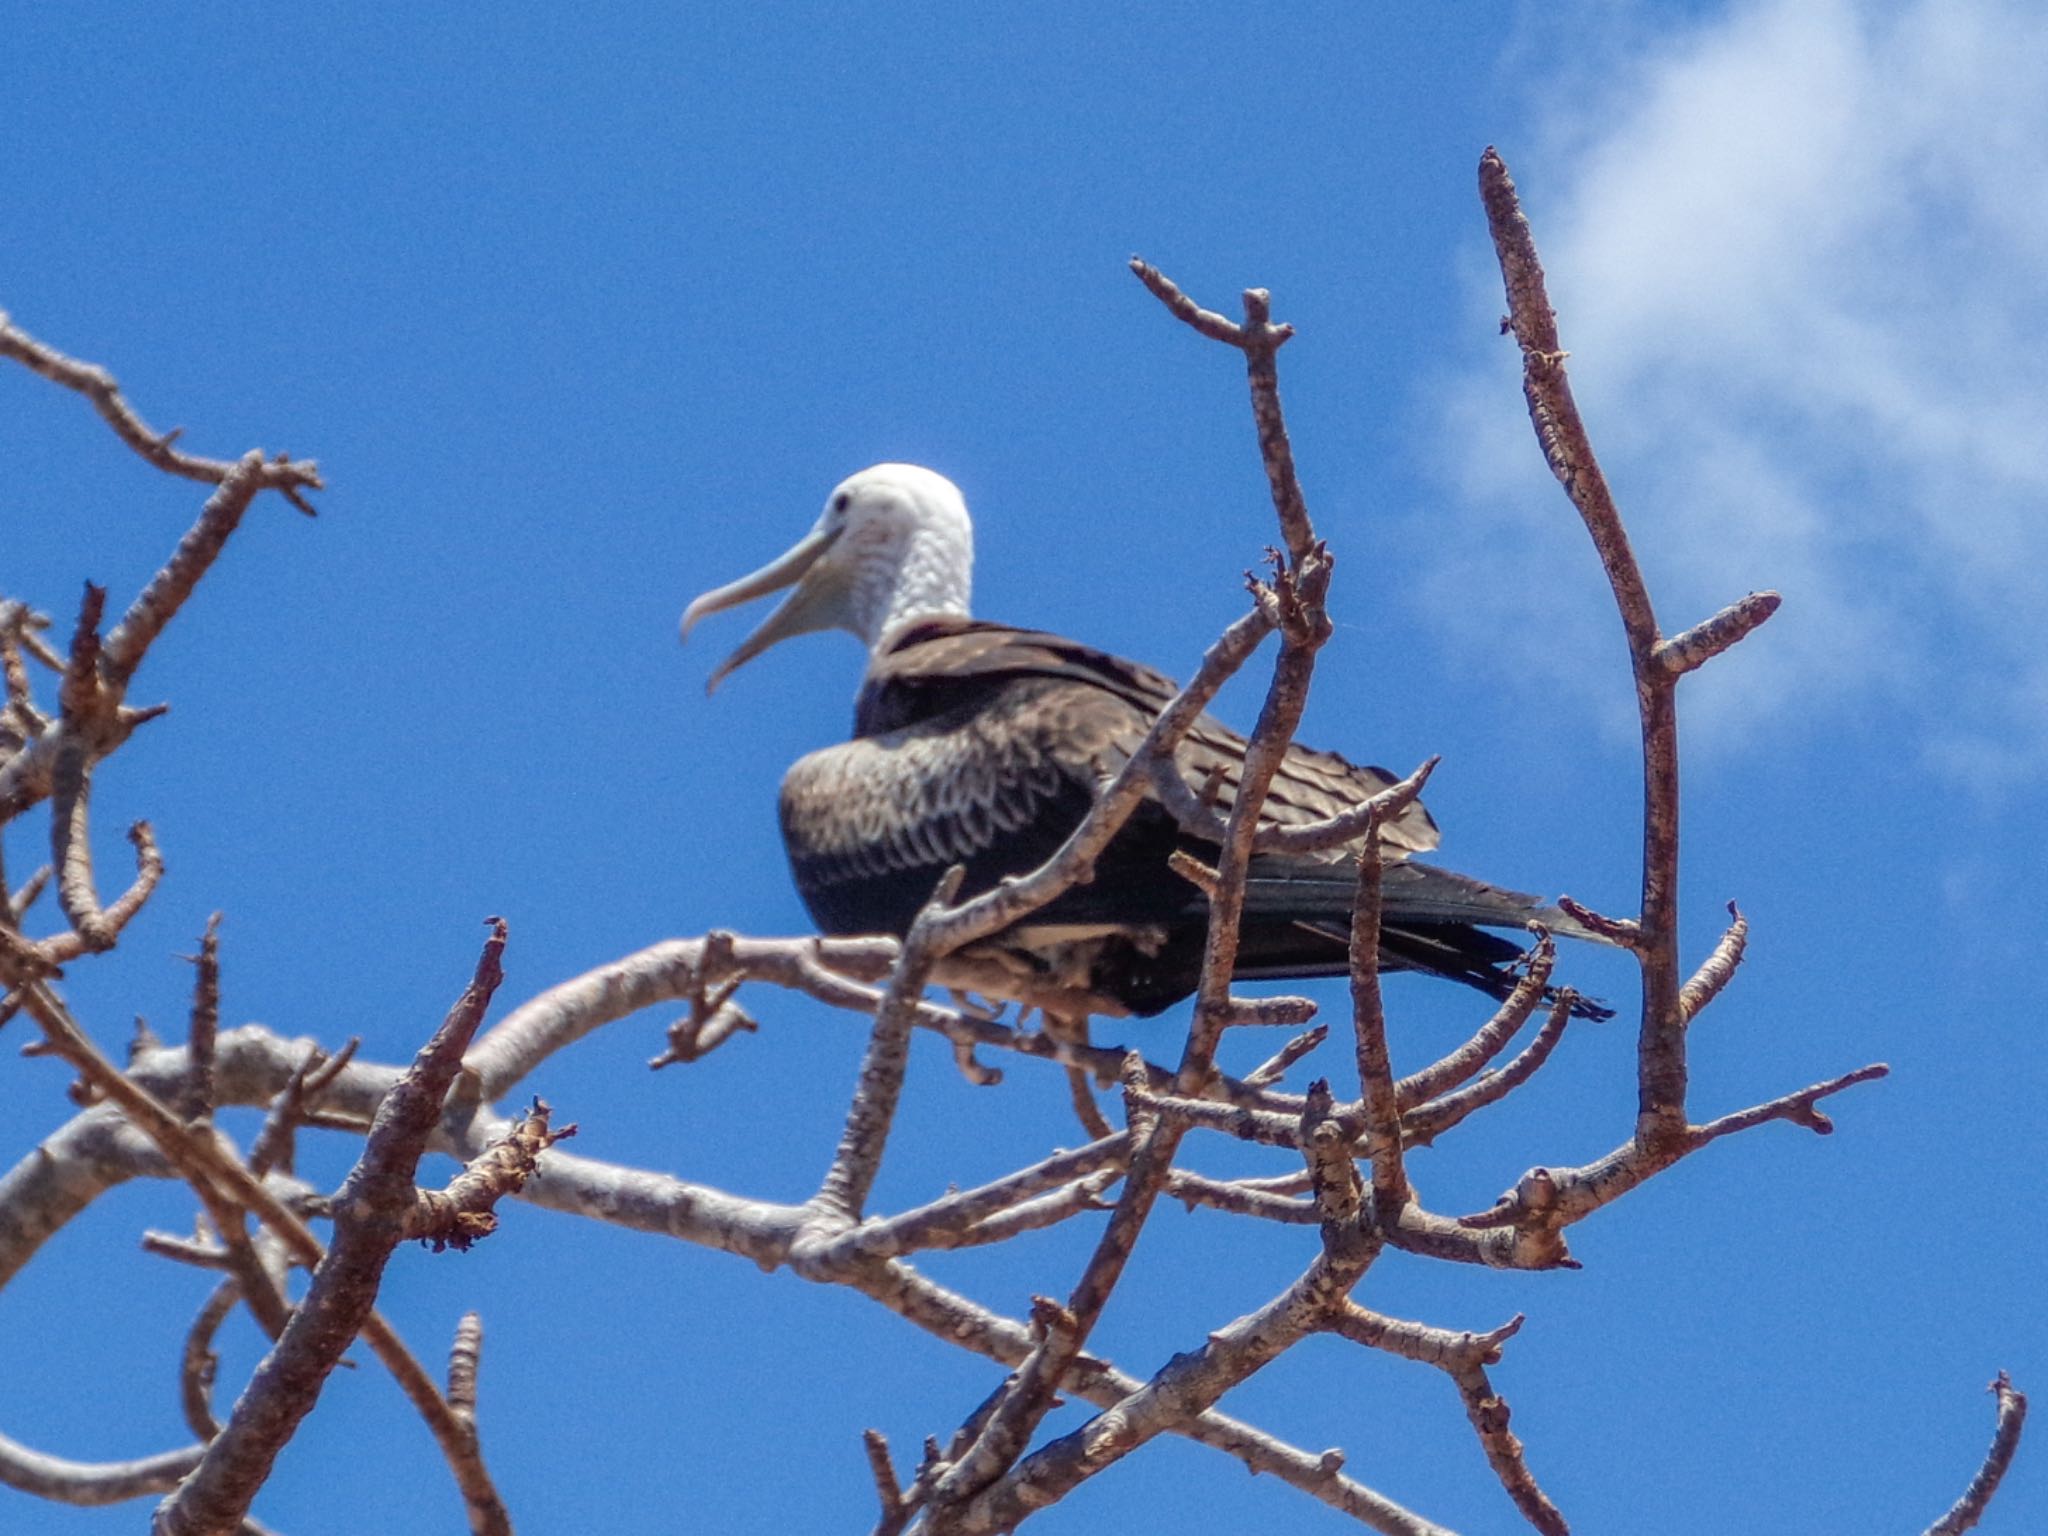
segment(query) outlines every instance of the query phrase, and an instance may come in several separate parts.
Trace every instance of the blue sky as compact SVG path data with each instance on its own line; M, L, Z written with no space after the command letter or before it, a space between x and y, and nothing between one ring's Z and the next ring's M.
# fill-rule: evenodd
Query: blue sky
M486 913L511 919L507 1003L649 941L709 929L802 932L774 831L773 785L789 759L843 734L860 656L843 636L786 645L706 700L700 683L742 625L675 647L681 603L786 547L845 473L890 458L950 473L978 515L977 608L1183 671L1243 603L1237 579L1273 536L1235 360L1171 323L1122 268L1141 252L1214 306L1258 282L1299 330L1282 375L1308 496L1341 566L1307 740L1401 767L1443 752L1431 799L1453 867L1621 910L1633 892L1637 775L1621 641L1596 564L1529 436L1473 184L1480 149L1502 147L1538 228L1579 392L1670 628L1766 585L1785 610L1685 697L1687 942L1703 954L1731 896L1755 922L1751 961L1695 1038L1699 1118L1881 1059L1895 1076L1840 1100L1831 1141L1773 1126L1710 1151L1577 1230L1580 1274L1501 1276L1388 1259L1360 1293L1372 1306L1459 1327L1530 1315L1496 1376L1540 1475L1579 1531L1918 1530L1958 1492L1989 1436L1991 1373L2048 1391L2040 1296L2042 835L2048 804L2045 213L2033 153L2048 132L2048 39L2022 6L1773 2L1738 6L1191 7L1174 14L915 7L381 13L315 24L267 7L41 9L9 20L0 302L32 334L113 368L146 415L210 454L262 445L322 461L321 519L261 506L140 675L138 694L175 703L105 774L95 808L106 862L127 818L155 821L171 874L116 956L74 969L71 995L103 1041L181 1021L193 935L223 909L227 1014L398 1060L424 1037L468 974ZM522 1531L851 1528L871 1517L859 1429L945 1434L997 1378L866 1302L716 1255L521 1208L472 1255L399 1254L387 1310L429 1356L471 1305L486 1315L485 1441ZM100 1203L0 1297L0 1431L72 1457L134 1456L180 1443L174 1358L205 1279L135 1253L139 1228L190 1221L176 1190L128 1188ZM649 1075L663 1015L612 1025L534 1080L597 1154L776 1198L807 1191L829 1154L860 1041L848 1021L762 995L763 1032L696 1066ZM182 532L199 498L126 454L80 401L0 371L0 591L64 613L87 577L128 595ZM1225 1403L1460 1531L1515 1528L1444 1380L1331 1344L1285 1360ZM460 1510L424 1434L371 1365L332 1382L256 1512L283 1531L457 1526ZM1629 1127L1632 1041L1611 1025L1577 1030L1543 1080L1414 1168L1434 1209L1479 1209L1526 1166L1599 1154ZM1163 1212L1097 1342L1142 1372L1282 1286L1307 1258L1301 1235ZM979 1091L926 1049L880 1190L891 1209L1072 1143L1058 1086L1022 1069ZM1043 1531L1351 1528L1322 1507L1202 1449L1155 1446L1033 1524ZM1004 1252L933 1259L932 1272L1007 1310L1068 1285L1092 1232L1082 1223ZM1396 1062L1432 1057L1474 1023L1468 996L1396 983ZM68 1113L56 1067L7 1054L11 1163ZM131 1531L143 1511L60 1512L0 1491L0 1530ZM1985 1530L2048 1525L2038 1448L2027 1448ZM1614 957L1571 955L1573 979L1627 998ZM1199 1167L1271 1169L1233 1146L1192 1145ZM10 867L34 863L36 820L8 833ZM245 1329L223 1376L258 1357Z

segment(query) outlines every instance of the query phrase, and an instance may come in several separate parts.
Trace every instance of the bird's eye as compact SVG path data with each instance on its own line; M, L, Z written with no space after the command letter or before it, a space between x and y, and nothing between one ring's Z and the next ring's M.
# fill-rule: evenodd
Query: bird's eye
M833 513L844 514L849 507L851 498L849 492L841 491L833 497L832 507Z

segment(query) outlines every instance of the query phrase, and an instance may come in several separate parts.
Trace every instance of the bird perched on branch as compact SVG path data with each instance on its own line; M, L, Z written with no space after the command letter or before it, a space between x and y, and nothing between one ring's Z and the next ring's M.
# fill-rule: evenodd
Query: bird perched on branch
M970 618L973 528L960 490L940 473L908 464L880 464L835 487L814 527L790 550L758 571L696 597L680 621L684 638L704 617L788 588L788 597L712 672L706 689L785 638L827 628L852 631L870 650L850 741L803 756L783 778L779 815L796 886L813 918L826 934L903 934L950 865L964 865L963 898L1035 869L1057 852L1178 690L1158 672L1055 635ZM1197 984L1209 909L1203 889L1169 865L1176 849L1213 868L1219 855L1217 819L1230 814L1244 766L1245 738L1204 714L1174 750L1171 781L1160 777L1096 862L1093 878L942 964L937 980L1061 1013L1155 1014L1190 994ZM1513 988L1518 945L1487 930L1535 923L1579 939L1600 937L1541 900L1410 859L1438 845L1436 823L1417 801L1383 822L1382 970L1411 969L1455 979L1500 998ZM1263 852L1251 858L1235 977L1296 978L1346 974L1356 871L1350 848L1310 853ZM1259 814L1262 829L1323 822L1392 786L1392 775L1327 752L1289 745ZM1608 1011L1582 1000L1576 1011L1599 1018Z

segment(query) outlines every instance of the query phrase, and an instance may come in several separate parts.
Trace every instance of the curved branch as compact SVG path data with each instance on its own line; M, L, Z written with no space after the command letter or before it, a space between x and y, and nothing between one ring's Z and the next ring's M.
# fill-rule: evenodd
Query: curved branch
M87 1463L46 1455L0 1434L0 1483L49 1501L78 1506L104 1506L163 1492L177 1486L205 1454L202 1445L123 1462Z
M2000 1372L1989 1388L1998 1400L1994 1436L1984 1459L1962 1496L1943 1516L1926 1529L1925 1536L1960 1536L1978 1523L2001 1482L2017 1448L2027 1412L2027 1399L2013 1387L2005 1372Z

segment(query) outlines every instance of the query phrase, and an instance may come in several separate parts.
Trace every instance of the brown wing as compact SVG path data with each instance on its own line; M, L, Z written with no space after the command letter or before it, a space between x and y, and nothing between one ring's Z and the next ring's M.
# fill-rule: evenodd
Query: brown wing
M878 736L919 723L970 715L999 694L1004 700L1005 732L1029 739L1030 754L1058 762L1065 774L1113 775L1136 751L1153 720L1179 690L1171 680L1147 667L1050 634L962 618L936 618L908 626L871 665L856 708L856 735ZM1261 810L1263 825L1301 825L1339 814L1397 781L1380 767L1356 765L1335 753L1294 745L1289 748ZM1184 783L1196 793L1212 788L1215 811L1226 816L1234 805L1242 775L1246 739L1210 715L1203 715L1182 743L1175 760ZM1383 829L1390 853L1422 853L1438 846L1439 830L1419 801ZM1027 679L1040 686L1015 688Z

